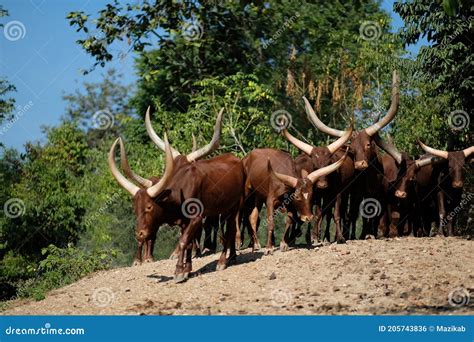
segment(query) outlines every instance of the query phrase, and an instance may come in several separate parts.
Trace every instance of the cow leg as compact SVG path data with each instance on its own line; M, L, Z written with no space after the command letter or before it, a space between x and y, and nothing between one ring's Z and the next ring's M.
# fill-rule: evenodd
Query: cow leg
M235 239L236 235L236 229L238 226L239 214L237 209L236 212L229 217L226 221L226 230L224 236L223 250L219 259L216 269L217 271L225 269L232 260L235 260L236 256L236 243ZM229 250L229 257L227 257L227 253Z
M321 207L318 203L315 207L315 217L313 225L312 233L311 237L312 241L318 241L318 243L321 239L321 230L322 216L322 212Z
M197 231L202 224L202 217L195 217L190 221L188 225L184 230L180 238L178 246L179 253L176 267L175 276L175 282L177 283L182 282L186 280L185 273L184 254L189 245L195 237ZM191 261L189 259L188 274L192 267Z
M153 252L155 240L155 238L151 238L147 240L146 239L145 252L144 261L145 263L152 262L154 261L153 256Z
M444 228L446 220L446 216L445 201L444 192L440 190L437 194L438 207L439 215L439 222L438 231L431 234L433 236L439 235L440 236L444 236Z
M252 234L251 238L251 242L253 243L252 249L253 247L253 251L257 251L261 249L260 243L257 234L258 225L259 221L259 207L255 206L252 211L249 218L250 224L252 229L251 234Z
M211 218L207 217L204 222L203 226L204 234L204 238L203 249L202 253L204 254L211 253L212 251L212 231L213 227L211 222ZM198 236L202 235L198 233Z
M398 229L400 217L400 212L395 208L391 208L390 217L389 236L389 238L394 238L398 236Z
M191 253L192 255L194 251L194 253L193 257L195 258L199 258L202 257L203 253L200 246L200 235L199 233L199 238L197 237L194 238L191 247Z
M334 211L334 217L336 233L336 241L339 245L346 242L342 234L341 225L341 217L340 213L341 205L341 195L339 192L336 197L336 201Z
M342 199L340 208L340 212L342 217L343 235L343 236L345 240L349 240L350 238L350 223L348 209L348 194L346 191L342 191L342 195L341 199Z
M196 239L193 239L193 242L188 244L188 245L185 252L185 257L184 274L184 280L187 280L189 277L189 273L191 272L192 268L192 260L193 248L195 244Z
M215 253L217 249L218 231L219 233L220 225L220 217L218 217L214 222L213 220L211 228L212 234L211 249L213 253Z
M143 242L140 241L138 242L137 251L132 265L135 266L140 265L142 262L142 258Z
M266 202L267 216L267 242L266 247L264 253L265 255L272 254L273 252L274 230L274 200L272 197L268 197Z
M280 246L280 251L284 252L289 250L288 242L292 242L290 235L291 231L297 230L296 229L296 225L298 225L298 223L293 220L293 213L289 211L288 212L285 221L285 229L282 240L281 239ZM289 230L290 226L291 227L293 228Z

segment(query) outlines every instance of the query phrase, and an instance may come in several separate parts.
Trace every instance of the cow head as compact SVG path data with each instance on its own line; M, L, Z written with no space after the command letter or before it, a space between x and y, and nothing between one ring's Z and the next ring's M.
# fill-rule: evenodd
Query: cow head
M317 182L318 179L338 169L342 164L347 155L347 153L337 162L321 168L308 174L304 169L301 178L282 174L273 171L270 160L268 160L268 171L272 177L274 177L290 189L291 194L289 198L297 211L302 221L305 222L311 221L313 217L312 208L313 185Z
M470 157L474 152L474 145L461 151L447 152L449 151L439 150L435 149L428 146L419 141L419 143L424 151L426 152L444 159L448 161L449 174L451 179L453 189L454 188L462 188L464 184L464 174L463 170L465 163L466 159Z
M396 71L393 71L392 80L392 95L390 108L385 116L381 120L366 128L358 131L353 134L351 141L351 149L354 155L354 167L358 170L365 170L369 165L370 161L376 157L376 154L374 149L373 138L376 133L391 122L397 113L399 101L399 81ZM310 120L318 129L327 134L338 137L342 137L344 135L345 131L334 129L327 126L318 118L312 107L309 103L306 98L303 98L305 102L305 106L307 114Z
M397 178L392 181L395 183L395 196L400 199L406 199L408 195L409 190L415 181L416 179L416 174L420 168L434 162L436 158L428 158L416 160L411 159L405 152L399 152L393 143L389 135L388 137L388 141L384 141L377 132L374 136L374 141L377 145L388 153L396 162L398 169L395 176Z
M344 134L338 139L334 142L327 146L323 147L316 147L308 144L298 139L290 134L285 128L282 132L286 139L296 147L311 157L312 162L314 170L320 169L327 166L331 164L333 154L343 146L350 138L352 134L352 126L348 130L344 131ZM328 184L327 175L321 175L316 182L316 187L322 189L327 188Z
M136 238L139 243L144 243L147 239L154 238L157 228L163 223L164 209L158 205L156 201L167 194L166 187L172 178L174 167L172 151L165 134L165 139L164 143L166 154L166 166L162 178L153 178L150 180L139 178L143 181L138 182L142 187L137 186L120 173L115 163L115 152L117 143L120 143L122 162L122 166L128 175L132 173L127 160L123 143L120 137L116 140L109 151L108 162L112 174L119 184L132 195L134 209L136 216Z

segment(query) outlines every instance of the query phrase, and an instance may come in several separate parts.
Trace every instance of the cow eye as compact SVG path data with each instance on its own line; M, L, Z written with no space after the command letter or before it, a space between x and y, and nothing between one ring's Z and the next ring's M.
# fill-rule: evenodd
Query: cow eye
M151 211L153 207L152 206L151 204L147 206L146 209L147 211Z

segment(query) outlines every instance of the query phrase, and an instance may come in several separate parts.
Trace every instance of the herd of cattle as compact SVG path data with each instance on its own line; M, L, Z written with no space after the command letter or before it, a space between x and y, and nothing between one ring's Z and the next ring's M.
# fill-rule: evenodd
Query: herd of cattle
M339 244L356 237L356 221L361 214L363 223L360 239L379 236L392 237L403 235L425 236L431 234L453 235L454 218L448 215L460 203L464 177L464 164L474 152L474 146L455 152L437 150L418 142L427 154L417 161L397 150L391 142L382 140L378 132L392 121L397 112L399 104L399 80L393 71L391 105L385 116L369 127L355 131L351 126L343 131L328 127L319 119L307 99L303 98L308 118L321 131L338 139L325 147L315 147L294 137L283 126L282 133L287 140L302 152L295 160L288 152L267 148L255 149L241 160L228 152L208 159L202 159L216 150L219 145L223 111L218 114L211 142L198 150L195 145L191 154L183 155L169 144L166 133L163 140L158 136L151 125L149 108L146 114L146 129L151 139L166 155L165 171L161 177L143 178L132 171L128 163L123 142L119 137L111 147L108 158L110 170L119 184L133 196L133 204L136 217L136 237L138 245L134 264L151 261L158 228L163 224L178 225L183 229L175 253L177 259L175 282L181 282L187 279L191 270L193 247L198 249L201 232L205 231L204 249L215 250L215 227L225 227L222 240L223 248L216 269L224 269L236 256L236 249L242 245L244 232L249 231L252 249L260 249L257 233L260 209L265 203L267 218L267 239L265 253L271 253L274 247L275 212L286 212L285 228L279 248L284 251L301 233L301 224L313 221L313 227L308 227L305 237L308 244L323 237L330 241L329 227L331 219L335 222L336 240ZM115 162L115 152L118 143L120 147L121 166L127 177L120 173ZM322 217L326 217L327 225L323 236L321 229Z

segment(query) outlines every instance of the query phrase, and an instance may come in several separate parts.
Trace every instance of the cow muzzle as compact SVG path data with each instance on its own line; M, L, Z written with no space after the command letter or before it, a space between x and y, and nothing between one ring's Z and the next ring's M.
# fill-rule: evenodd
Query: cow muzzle
M305 222L309 222L313 219L313 215L303 215L300 217L301 221Z
M452 187L455 188L462 188L463 186L463 181L453 181L452 183Z
M147 235L147 231L142 229L143 230L140 230L136 232L136 236L137 240L142 240L146 239Z
M396 190L395 192L395 196L398 198L405 199L407 197L407 193L404 191Z
M328 183L325 181L318 181L316 185L318 187L316 188L323 189L324 189L328 187Z
M354 163L355 169L359 170L363 170L367 168L368 166L368 164L366 160L361 160L363 161L358 161Z

